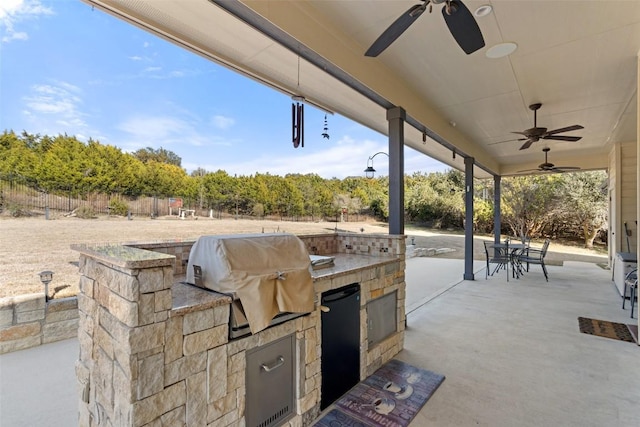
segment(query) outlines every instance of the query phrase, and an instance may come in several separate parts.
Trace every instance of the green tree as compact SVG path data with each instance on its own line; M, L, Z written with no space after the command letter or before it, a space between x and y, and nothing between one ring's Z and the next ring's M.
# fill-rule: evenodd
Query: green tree
M157 149L151 147L147 147L138 150L132 154L145 164L152 161L174 165L181 168L181 159L178 155L171 151L165 149L161 147Z
M562 202L556 207L557 218L576 225L578 235L582 236L586 248L593 248L593 242L598 232L607 226L608 207L605 186L607 177L604 171L587 171L564 174L560 194Z

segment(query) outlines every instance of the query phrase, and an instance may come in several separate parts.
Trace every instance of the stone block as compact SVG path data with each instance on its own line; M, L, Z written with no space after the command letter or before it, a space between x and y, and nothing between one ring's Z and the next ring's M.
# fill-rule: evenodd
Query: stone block
M154 318L155 316L155 322L157 323L161 323L166 322L169 317L169 311L167 310L165 311L163 311L155 313Z
M95 319L97 315L97 308L98 306L95 300L83 294L78 294L78 309L82 312Z
M182 357L183 353L183 336L182 332L183 328L183 316L178 317L172 317L168 318L165 324L165 364L167 364Z
M44 320L45 316L45 308L37 310L29 311L16 312L16 323L18 324L27 323L31 322Z
M139 285L139 291L142 293L149 293L159 291L165 289L164 282L163 268L152 268L148 269L140 270L137 276L138 281Z
M240 414L236 411L232 411L226 414L207 425L207 427L222 427L233 426L244 427L245 420L240 418Z
M137 301L139 296L140 288L137 278L126 271L118 270L103 266L99 271L96 277L94 277L98 283L126 300L133 302Z
M185 405L186 401L186 386L183 380L143 400L134 403L133 414L133 426L135 427L147 424L166 413Z
M130 337L130 331L131 329L122 323L116 318L104 307L100 307L97 311L97 324L103 327L115 341L123 345L128 345Z
M204 330L213 328L215 324L214 317L214 309L206 309L208 310L199 311L188 313L184 315L183 328L183 334L187 335Z
M51 312L47 308L45 318L45 322L50 323L56 322L73 319L77 319L79 316L77 307L66 310L55 311Z
M158 353L138 361L137 399L143 399L161 391L164 387L164 353Z
M139 325L138 312L138 303L129 301L115 293L110 293L107 306L110 312L120 321L130 327L135 327Z
M153 292L148 294L141 294L140 299L138 303L138 319L139 325L147 325L155 322L155 296Z
M206 392L207 386L207 377L206 372L203 371L191 376L186 379L186 389L187 393L186 410L186 421L188 426L203 426L207 424L207 396Z
M188 356L183 357L165 365L164 376L164 385L165 387L187 378L188 377L200 372L205 372L207 368L207 353L203 352Z
M153 324L135 328L130 331L128 344L129 344L131 350L131 354L134 354L146 351L156 347L164 345L165 323Z
M34 347L41 345L41 338L40 334L35 336L29 336L12 340L5 341L3 340L0 341L0 354L4 354Z
M220 399L227 394L230 389L228 386L228 362L226 349L223 347L218 347L207 351L207 392L208 402L211 403Z
M168 412L143 427L164 427L183 426L187 426L186 421L186 405L183 405Z
M318 356L317 351L318 341L315 328L311 328L305 331L305 364L308 364L317 360Z
M113 361L105 352L98 348L94 353L95 357L95 362L93 374L90 379L95 382L95 394L96 403L100 404L104 409L108 418L112 419L113 415L113 409L114 405L113 398Z
M220 326L191 334L184 337L183 346L183 352L185 355L189 355L205 351L223 344L227 342L228 330L228 325L222 325Z
M77 337L78 335L78 329L79 319L73 319L63 320L58 322L48 323L43 326L43 335L42 340L44 344Z
M18 324L5 329L0 330L0 342L4 341L8 341L20 339L39 335L41 331L41 322L33 322L31 323Z
M241 352L230 356L229 359L228 374L239 372L244 372L246 368L246 352Z
M63 311L74 310L78 308L77 296L70 297L50 300L46 306L47 315L54 312Z
M94 288L95 280L92 278L82 275L81 277L80 275L79 286L80 292L88 297L93 298L94 292Z
M43 310L46 306L43 292L42 294L28 294L15 296L13 297L14 309L16 313L39 310Z
M297 404L298 408L297 413L302 414L312 409L319 401L319 393L317 389L316 389L306 395L300 399L297 400Z
M3 329L8 327L12 325L13 323L13 307L10 307L6 308L0 309L0 329Z
M229 317L230 305L224 305L213 308L214 316L214 326L219 326L228 323Z
M138 360L137 355L133 355L122 349L123 346L114 346L114 362L124 373L130 380L135 381L138 379Z
M236 409L238 408L237 404L238 402L236 393L230 393L208 405L207 412L207 422L211 423L219 419L225 415L233 411L237 412Z
M170 289L166 289L155 293L155 312L159 312L169 310L171 310L172 306L172 294Z
M135 380L133 383L127 373L123 371L116 362L113 367L113 379L114 401L114 413L113 418L114 422L114 426L130 426L132 417L132 405L135 400Z

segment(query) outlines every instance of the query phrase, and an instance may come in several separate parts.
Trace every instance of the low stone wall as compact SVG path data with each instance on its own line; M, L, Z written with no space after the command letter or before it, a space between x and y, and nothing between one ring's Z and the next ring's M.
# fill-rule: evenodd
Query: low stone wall
M70 338L76 337L78 328L78 302L77 297L72 297L45 301L44 294L29 294L0 299L0 354L4 354Z

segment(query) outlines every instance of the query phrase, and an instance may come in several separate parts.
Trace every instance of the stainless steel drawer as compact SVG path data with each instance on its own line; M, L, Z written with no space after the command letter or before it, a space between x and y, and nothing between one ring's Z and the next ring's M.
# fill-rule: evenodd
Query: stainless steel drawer
M246 351L246 387L245 418L247 427L268 427L280 425L294 414L294 358L295 346L294 335L290 335L271 343Z

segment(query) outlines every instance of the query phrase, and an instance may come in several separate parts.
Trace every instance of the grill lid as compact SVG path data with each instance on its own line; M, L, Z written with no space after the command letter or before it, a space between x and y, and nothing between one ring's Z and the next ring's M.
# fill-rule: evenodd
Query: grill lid
M314 305L314 292L310 269L310 259L304 243L296 236L288 233L263 234L216 236L203 236L197 239L190 252L187 273L187 282L195 283L193 265L202 267L202 277L201 286L220 292L233 294L241 300L252 334L267 327L272 319L281 312L306 313L313 311Z

